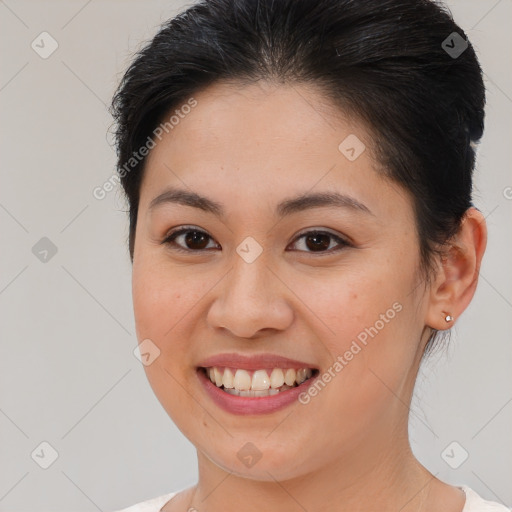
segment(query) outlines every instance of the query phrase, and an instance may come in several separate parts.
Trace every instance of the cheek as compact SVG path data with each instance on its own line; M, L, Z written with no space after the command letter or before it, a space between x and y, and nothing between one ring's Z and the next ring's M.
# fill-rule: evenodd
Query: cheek
M149 261L140 260L133 266L132 279L132 293L134 313L138 339L151 338L164 348L167 340L172 339L177 328L182 328L184 323L180 325L180 320L192 309L194 304L200 299L200 294L192 282L188 280L183 280L178 271L162 268L162 265L156 264Z
M314 324L313 331L328 348L332 356L342 354L351 348L353 342L357 341L362 347L369 346L370 340L390 337L404 316L402 312L406 307L407 292L411 286L410 281L407 277L408 271L404 268L402 273L396 277L390 278L394 274L392 266L366 266L364 272L354 271L346 267L337 272L330 270L330 274L325 276L316 276L313 280L299 275L289 277L294 281L294 291L309 309L306 313Z
M413 286L414 266L405 261L364 266L366 271L358 273L345 269L332 278L312 280L294 289L300 297L306 297L316 316L313 331L317 338L324 346L329 373L326 377L326 398L332 410L344 410L344 422L350 417L355 425L373 422L391 402L395 401L414 363L417 347L415 326L414 322L416 307L410 292ZM302 283L298 277L295 282Z
M190 312L193 304L199 300L198 293L190 294L191 283L180 278L176 271L170 272L154 262L141 259L133 266L132 281L133 304L137 336L139 343L149 338L156 346L159 354L151 364L143 366L148 381L156 397L173 421L180 425L186 423L188 418L194 415L193 405L188 394L183 390L188 388L192 374L188 365L190 333L185 330L191 325L184 320Z

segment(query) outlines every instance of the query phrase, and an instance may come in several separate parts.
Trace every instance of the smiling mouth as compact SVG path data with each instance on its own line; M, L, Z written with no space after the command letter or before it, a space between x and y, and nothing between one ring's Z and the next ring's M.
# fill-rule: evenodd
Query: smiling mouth
M198 371L202 371L211 382L226 393L237 396L246 397L262 397L275 395L298 386L318 375L319 370L311 368L281 368L250 370L216 366L212 367L200 367Z

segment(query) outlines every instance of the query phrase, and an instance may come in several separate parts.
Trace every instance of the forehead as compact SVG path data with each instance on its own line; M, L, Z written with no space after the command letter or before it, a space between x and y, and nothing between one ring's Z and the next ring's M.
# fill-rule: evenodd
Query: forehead
M203 195L213 195L225 198L230 192L240 198L246 196L248 201L258 197L268 204L294 192L301 193L312 189L343 192L359 198L363 202L374 203L377 215L387 209L397 210L400 205L392 199L387 206L383 200L387 194L404 195L404 191L397 188L378 172L370 151L371 137L362 124L346 116L314 90L300 86L274 86L262 83L244 86L220 83L193 95L195 106L182 112L177 123L162 138L148 156L141 194L141 207L148 206L150 200L170 185L184 185ZM358 144L355 149L363 152L354 160L349 160L339 147L346 140Z
M192 142L204 155L221 153L226 160L233 154L233 159L238 158L242 152L246 161L256 156L260 161L264 154L277 159L280 154L291 149L297 155L308 155L323 154L335 159L339 156L338 151L339 137L354 132L359 133L360 137L368 139L368 135L362 126L356 125L356 121L348 121L343 112L327 101L319 92L301 85L289 86L277 86L262 82L249 85L241 85L225 83L217 83L194 95L196 106L171 130L176 142ZM271 149L279 152L269 153ZM289 159L291 155L283 153ZM300 147L295 146L300 141Z

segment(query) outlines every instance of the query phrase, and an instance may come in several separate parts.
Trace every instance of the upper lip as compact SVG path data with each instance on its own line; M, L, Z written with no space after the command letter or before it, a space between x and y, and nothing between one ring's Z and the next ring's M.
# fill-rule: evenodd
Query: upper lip
M288 358L269 353L256 354L252 355L244 355L233 353L225 353L223 354L217 354L207 358L199 363L198 367L227 367L251 370L255 370L267 368L305 368L318 369L309 363Z

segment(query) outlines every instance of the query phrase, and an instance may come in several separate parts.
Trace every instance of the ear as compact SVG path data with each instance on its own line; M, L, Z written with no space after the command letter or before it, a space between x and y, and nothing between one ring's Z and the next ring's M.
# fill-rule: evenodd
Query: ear
M472 206L466 211L459 231L449 242L449 247L444 257L439 256L438 274L431 287L429 304L425 320L426 325L438 330L448 330L460 316L469 304L473 297L476 289L482 259L487 243L487 228L485 219L481 212ZM447 322L445 318L448 314L455 319Z

